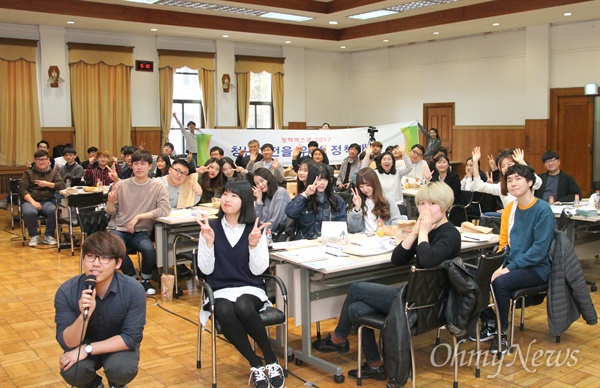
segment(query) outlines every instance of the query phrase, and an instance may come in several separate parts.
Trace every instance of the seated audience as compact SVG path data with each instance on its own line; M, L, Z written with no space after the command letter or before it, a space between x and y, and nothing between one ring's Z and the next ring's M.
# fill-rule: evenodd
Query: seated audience
M36 145L36 149L39 151L46 151L50 160L50 164L51 168L54 168L55 164L54 158L50 155L49 143L45 140L40 140ZM26 167L30 169L33 165L30 161L26 161Z
M95 372L103 367L109 387L124 387L137 376L140 356L140 345L146 320L146 302L143 287L137 282L117 271L127 255L125 246L116 236L106 232L96 232L86 238L82 247L83 269L85 275L79 275L63 283L58 290L54 299L56 330L56 339L64 351L59 360L60 374L69 385L79 387L104 387L101 376ZM86 278L91 275L96 276L95 288L91 290L86 287Z
M237 157L235 161L235 165L241 167L245 168L250 160L250 155L255 155L255 161L260 161L264 157L259 153L260 145L259 140L253 139L248 142L248 152L243 149L240 150Z
M366 158L370 158L368 166L372 168L372 169L376 169L377 164L377 160L382 154L383 145L382 143L378 141L373 141L368 148L371 148L371 153L367 153Z
M255 199L254 204L257 215L261 223L270 223L269 228L274 232L278 233L284 225L287 219L285 212L286 206L291 200L290 196L286 189L278 185L273 175L266 168L259 168L255 170L253 178L254 182L253 192Z
M479 176L479 161L481 157L481 152L479 147L475 147L472 154L473 160L473 168L474 190L480 192L491 194L500 198L504 208L510 203L514 201L515 197L511 195L506 185L505 175L509 167L516 164L527 165L524 159L524 151L520 149L511 149L500 154L496 158L501 180L497 183L488 183L483 181ZM535 179L533 189L537 190L542 184L541 178L535 175ZM503 212L500 209L498 213Z
M410 234L392 251L391 262L396 265L403 265L412 261L416 257L416 266L420 268L432 268L460 254L461 244L460 232L446 219L446 212L454 202L453 193L449 186L439 182L433 182L421 187L415 197L419 212L419 217ZM348 337L357 318L364 315L375 314L387 315L394 299L403 292L403 288L397 288L392 286L365 282L359 282L351 285L341 310L339 321L334 331L324 339L312 341L313 349L326 353L333 352L345 353L349 351ZM361 367L361 374L363 379L385 380L386 374L373 329L363 329L362 344L366 361ZM408 364L410 359L410 353L408 341L401 345L401 359ZM406 382L407 376L387 376L390 379ZM358 371L354 369L347 373L352 378L357 378ZM402 336L400 340L408 340L408 335Z
M330 178L328 170L319 165L315 164L310 166L304 191L300 192L286 207L285 212L287 216L297 221L297 226L298 230L295 237L296 240L303 239L315 239L321 236L321 227L323 221L346 221L346 205L340 196L334 193L330 184Z
M171 160L168 155L164 154L162 154L157 157L156 162L156 166L155 177L160 177L165 176L169 174L169 170L171 166Z
M357 188L352 188L352 208L348 213L348 231L351 233L359 233L376 232L380 219L384 225L396 225L400 218L400 212L390 197L384 193L378 177L373 169L366 167L358 171L357 176Z
M120 173L118 173L118 179L114 179L112 176L114 182L120 179L125 179L130 178L134 175L131 164L132 164L131 159L134 152L138 150L138 148L131 146L126 146L122 151L123 162L123 166Z
M459 176L455 173L450 170L450 163L448 157L444 155L440 155L435 158L435 164L436 168L432 171L430 176L426 171L425 175L426 181L438 181L443 182L449 186L453 190L454 196L454 204L462 204L462 200L461 185Z
M210 149L210 156L211 158L215 158L220 160L224 155L224 151L221 147L215 146Z
M248 171L253 172L257 169L261 167L267 168L273 175L276 179L277 183L281 185L284 181L284 175L283 166L279 163L278 159L272 158L274 150L273 145L269 143L265 143L261 148L263 159L259 161L256 159L258 155L251 155L250 160L246 168Z
M412 169L413 165L409 158L405 155L404 160L403 158L406 167L402 170L396 170L394 158L392 154L387 152L380 155L380 157L376 159L376 173L382 186L383 192L390 196L395 204L403 206L402 183L401 185L402 177ZM366 154L361 166L361 168L367 167L369 164L369 156L372 151L371 147L368 147L365 152Z
M340 192L347 192L351 191L351 178L360 168L360 162L358 157L361 151L361 147L356 143L351 143L348 149L348 156L343 161L340 168L336 182L336 190Z
M542 182L540 188L535 191L535 196L548 202L550 196L554 196L554 201L559 202L573 202L577 193L581 199L582 192L574 178L560 169L560 159L558 154L554 151L547 151L542 155L542 159L546 172L540 175Z
M207 276L207 281L214 291L215 303L214 313L220 324L223 335L241 354L249 362L254 387L267 388L271 387L280 388L284 386L284 372L271 348L271 344L259 312L270 305L264 282L260 276L269 268L269 256L266 237L262 230L268 225L264 224L259 226L259 220L254 210L252 188L248 182L243 180L232 180L225 185L217 218L209 221L206 215L198 219L200 230L198 249L198 263L200 271ZM249 337L255 340L262 353L266 366L250 344ZM203 307L200 317L203 323L207 322L210 313Z
M156 291L150 280L152 276L152 272L156 266L156 252L149 235L154 229L154 219L169 215L171 209L166 187L161 183L147 176L152 166L152 156L148 151L138 150L131 157L134 176L116 183L108 194L108 200L106 206L106 211L111 217L107 229L121 239L126 247L142 253L142 264L141 273L142 283L147 295L154 295ZM136 278L136 272L129 256L124 255L121 268L124 274Z
M169 142L166 142L163 146L163 154L168 155L172 163L175 159L175 152L173 143Z
M96 155L98 151L98 148L94 146L87 148L88 159L82 162L81 165L84 170L86 170L95 163L96 163Z
M490 353L499 353L499 341L501 341L502 354L506 352L508 347L506 332L508 328L508 317L510 306L511 292L516 289L538 286L548 281L548 276L550 272L549 249L554 237L555 217L549 205L535 197L533 186L536 179L536 175L533 169L527 165L515 164L507 169L503 176L504 183L510 193L517 201L508 203L502 215L499 245L498 249L508 248L504 263L492 276L492 285L496 300L496 307L500 320L500 337L496 331L495 315L490 308L482 311L482 319L484 326L481 332L480 341L494 340L490 349Z
M424 180L424 175L423 174L424 168L427 164L423 157L425 150L423 146L419 144L416 144L411 147L410 153L409 151L408 155L414 167L405 175L405 180L407 177L410 183L416 183L417 179L421 182L425 181ZM405 168L405 164L403 160L398 163L397 161L397 169Z
M31 168L25 170L19 184L19 192L22 202L21 210L24 223L30 237L29 246L34 247L40 243L37 218L40 215L46 218L46 226L44 239L40 242L50 245L55 245L56 218L55 214L56 206L53 200L56 192L65 189L65 185L58 171L50 167L50 159L47 151L39 150L34 153L34 163Z
M299 166L306 158L310 159L313 151L319 147L319 143L313 140L309 142L307 147L308 151L306 156L300 156L303 150L303 147L299 145L294 150L292 154L292 163L293 169L297 172ZM329 164L329 160L327 156L325 147L322 147L323 155L324 153L323 163L327 165Z
M246 170L242 167L235 164L231 158L227 157L220 158L221 169L223 176L224 183L230 180L246 179Z
M108 185L112 184L111 173L116 174L120 173L120 168L117 164L113 164L113 168L108 166L109 157L110 157L109 151L101 150L96 153L97 162L90 166L84 173L84 180L88 186Z
M73 148L65 148L63 152L63 156L65 160L66 164L61 168L59 172L62 179L65 183L68 186L72 185L76 186L80 184L83 178L84 170L80 165L76 163L75 159L76 155L76 150Z
M188 162L182 159L178 159L169 167L167 176L154 178L166 187L171 208L185 208L193 206L200 202L202 193L202 189L198 181L198 173L189 174L190 169Z
M221 165L219 160L215 158L209 158L204 165L198 168L197 171L199 175L198 181L202 189L202 196L199 203L210 203L213 198L220 198L224 185L224 181L221 169Z
M315 148L312 152L311 154L311 158L315 164L320 164L323 168L327 169L331 180L330 184L333 190L336 187L335 184L336 179L334 175L334 171L333 167L329 165L324 162L326 153L322 149L318 148Z

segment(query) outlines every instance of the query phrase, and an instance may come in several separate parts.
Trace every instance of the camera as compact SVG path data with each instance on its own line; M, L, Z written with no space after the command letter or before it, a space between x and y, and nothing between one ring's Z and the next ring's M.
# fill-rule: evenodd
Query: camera
M368 126L367 132L369 136L369 144L377 140L375 138L375 133L378 132L378 131L375 126L370 126L369 128Z

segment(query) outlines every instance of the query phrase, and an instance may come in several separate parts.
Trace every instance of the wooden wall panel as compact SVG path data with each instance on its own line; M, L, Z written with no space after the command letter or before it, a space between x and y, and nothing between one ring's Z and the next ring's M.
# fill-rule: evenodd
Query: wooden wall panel
M69 143L74 145L75 139L75 133L73 127L46 127L42 129L42 138L50 143L50 148L49 152L51 156L54 147L58 145L63 145ZM31 148L33 153L36 149L34 143ZM78 154L82 153L79 149Z
M547 142L548 136L549 120L545 119L539 119L535 120L531 119L532 120L525 120L525 150L527 162L539 173L546 171L541 160L543 153L547 151Z
M482 158L481 163L482 170L488 170L487 155L491 154L496 155L498 151L503 148L525 148L525 126L454 126L453 131L453 160L462 162L457 172L461 178L464 174L464 162L471 154L474 147L477 146L481 147ZM525 154L527 159L530 159L526 149Z
M159 127L133 127L131 133L132 145L139 146L143 143L144 145L144 149L148 151L153 154L158 155L162 153L162 149L161 128Z

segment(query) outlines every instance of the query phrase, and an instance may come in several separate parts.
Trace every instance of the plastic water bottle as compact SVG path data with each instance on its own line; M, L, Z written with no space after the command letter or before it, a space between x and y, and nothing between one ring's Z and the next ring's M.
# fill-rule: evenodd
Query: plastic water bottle
M378 227L377 225L376 235L380 237L384 237L385 235L383 224L383 220L382 219L378 219Z
M270 228L271 227L267 227L265 234L266 232L267 243L268 249L272 249L273 247L273 241L272 232Z
M579 206L580 204L580 198L579 194L575 194L574 201L574 206Z

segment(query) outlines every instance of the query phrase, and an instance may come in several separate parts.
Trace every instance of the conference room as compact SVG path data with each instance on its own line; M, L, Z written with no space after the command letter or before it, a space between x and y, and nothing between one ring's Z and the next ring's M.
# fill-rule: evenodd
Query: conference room
M0 5L0 82L4 95L0 111L0 200L10 193L9 179L20 179L40 140L47 140L51 147L72 143L82 161L88 159L85 151L93 145L120 159L119 150L125 145L142 146L153 155L162 155L165 142L173 143L176 155L194 154L184 135L191 121L210 138L195 148L198 167L207 159L210 146L228 144L224 155L235 159L253 138L262 144L286 137L290 149L312 136L332 157L337 144L329 132L365 130L360 146L370 143L368 128L419 121L426 129L437 128L453 169L462 177L474 146L482 149L482 170L487 171L487 157L505 148L523 148L527 162L539 174L545 171L542 156L548 149L560 153L561 169L576 179L585 199L600 188L600 138L598 85L600 81L600 0L548 0L539 2L472 0L424 2L398 1L295 1L284 4L265 0L251 1L160 2L150 4L122 1L56 1L51 6L41 1L4 0ZM52 300L60 284L79 273L79 252L41 245L35 249L22 246L20 230L11 228L11 213L0 211L2 254L2 386L64 385L57 363L62 351L56 342ZM129 386L209 386L212 380L209 336L203 336L203 368L196 369L196 333L200 292L191 278L180 278L183 296L169 303L147 297L147 317L138 376ZM459 367L460 385L551 385L557 379L565 386L588 386L598 379L597 332L580 319L564 334L560 345L549 335L545 304L528 308L525 331L517 333L522 349L535 340L534 350L579 350L579 362L573 367L540 366L533 375L516 362L492 378L497 366L483 366L480 379L474 378L474 365ZM419 385L448 386L453 376L450 366L435 367L429 360L436 341L433 335L416 338ZM218 385L236 386L248 380L245 362L233 347L218 340ZM332 380L332 374L307 363L300 365L290 362L286 386L303 386L307 381L319 386L354 386L356 381L347 377L341 385ZM593 235L577 231L573 240L587 278L599 280L598 244ZM356 339L353 335L349 355L324 355L344 372L356 368ZM302 349L302 328L297 317L290 326L289 345L292 350ZM427 139L417 131L402 138L408 152L413 144L427 145ZM269 13L305 17L305 21L267 19ZM319 322L324 333L335 327L336 318ZM386 11L384 16L364 19L369 11ZM251 132L244 139L218 133ZM385 386L385 382L365 380L363 386ZM348 150L341 149L339 163L345 158Z

